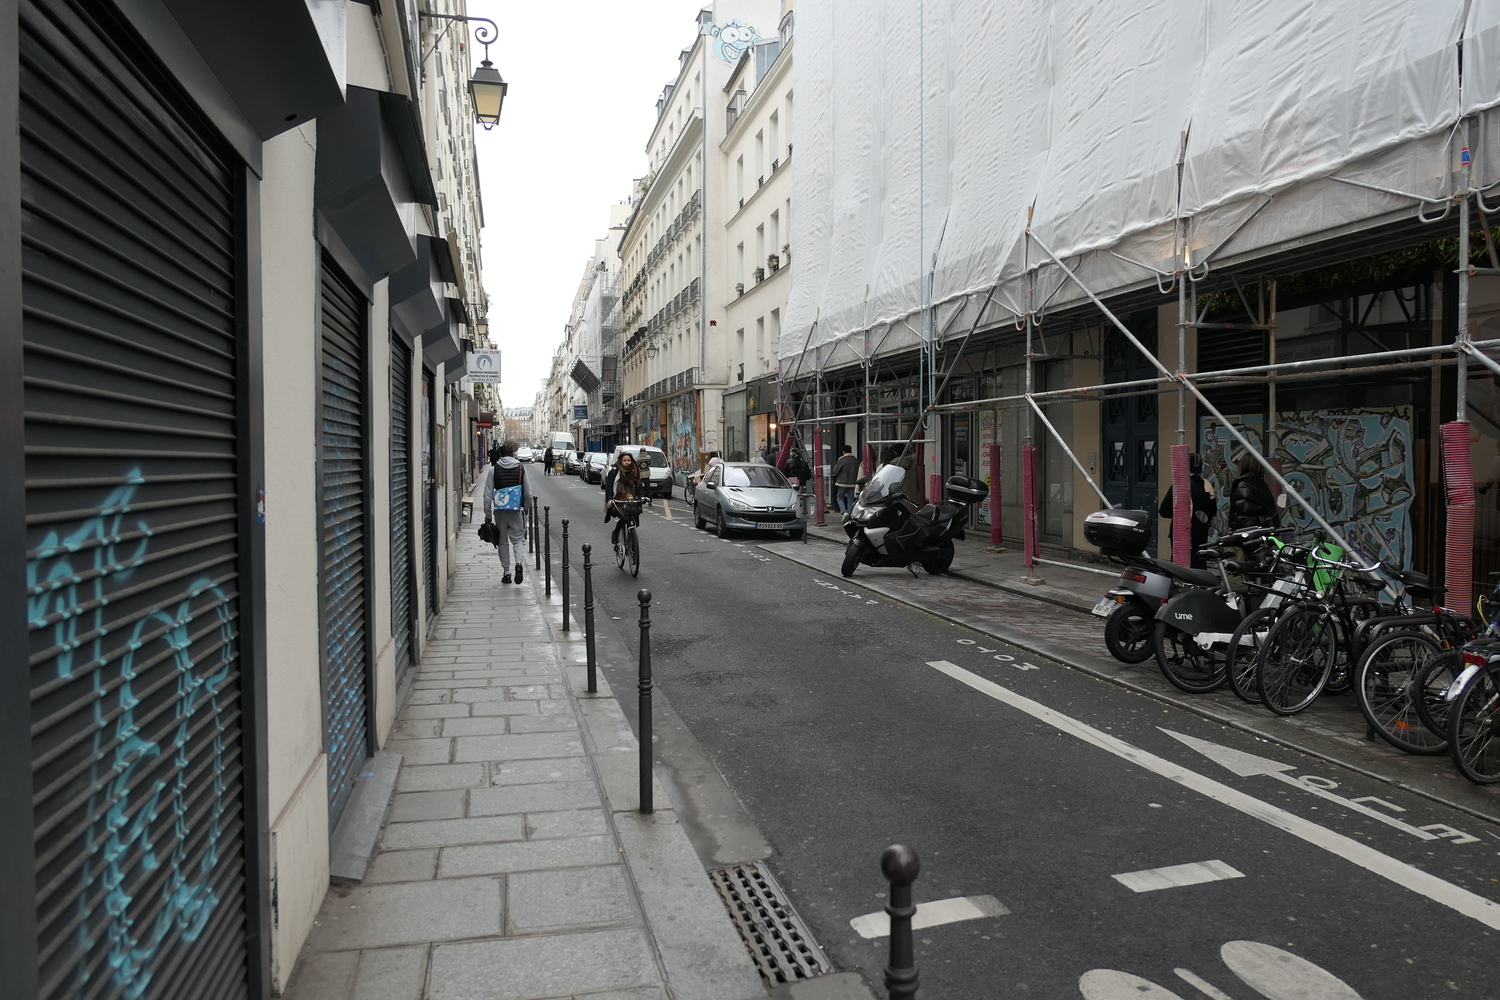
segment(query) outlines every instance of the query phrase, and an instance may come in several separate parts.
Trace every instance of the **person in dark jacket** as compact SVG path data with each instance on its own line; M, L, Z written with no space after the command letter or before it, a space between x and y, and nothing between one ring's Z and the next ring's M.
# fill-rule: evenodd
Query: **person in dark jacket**
M511 562L512 547L515 555L514 583L522 583L526 553L525 512L531 501L530 487L525 479L524 468L514 456L518 446L513 442L508 441L498 446L495 460L486 475L482 490L486 521L493 520L498 531L498 544L503 573L502 583L512 583ZM516 486L522 487L522 510L494 510L494 491Z
M1256 457L1247 452L1237 460L1239 476L1231 486L1229 500L1228 525L1231 531L1257 527L1277 527L1279 520L1279 512L1273 492L1265 480L1263 469Z
M850 513L854 504L856 488L859 477L860 464L853 454L852 446L845 444L842 449L842 453L833 466L832 473L837 509L844 514Z
M814 472L802 456L800 449L792 448L783 473L791 480L796 480L799 491L805 492L810 486Z
M1201 457L1192 453L1189 457L1191 511L1191 567L1197 569L1207 569L1206 559L1198 554L1198 550L1208 543L1212 522L1218 511L1218 501L1201 474ZM1170 519L1174 516L1173 488L1169 487L1158 509L1159 516Z
M545 450L544 457L544 475L549 476L553 474L553 469L555 456L553 448L550 446Z

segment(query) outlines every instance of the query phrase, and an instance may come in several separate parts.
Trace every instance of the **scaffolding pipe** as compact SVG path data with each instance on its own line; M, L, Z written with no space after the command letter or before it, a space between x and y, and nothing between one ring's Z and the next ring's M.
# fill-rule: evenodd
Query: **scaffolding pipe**
M1500 375L1500 363L1486 354L1473 343L1465 342L1462 347L1465 352Z
M1346 552L1353 553L1363 569L1373 569L1375 564L1366 564L1363 555L1352 548L1342 534L1317 511L1281 474L1278 468L1249 442L1224 416L1187 377L1183 376L1180 381L1192 392L1199 402L1256 460L1291 499L1297 502ZM1083 292L1105 315L1163 374L1170 375L1160 361L1146 349L1119 319L1040 239L1037 243Z
M1065 440L1046 416L1039 405L1029 396L1027 400L1037 416L1063 450L1073 465L1085 478L1107 508L1112 508L1116 505L1112 504L1081 464Z

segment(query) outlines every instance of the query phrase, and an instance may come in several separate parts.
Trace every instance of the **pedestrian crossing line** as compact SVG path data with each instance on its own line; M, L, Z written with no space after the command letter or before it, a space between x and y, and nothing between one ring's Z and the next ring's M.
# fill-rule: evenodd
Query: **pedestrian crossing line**
M1269 803L1130 744L947 661L928 661L927 665L976 690L1116 756L1291 835L1496 930L1500 930L1500 905L1486 898Z
M1215 881L1243 878L1244 874L1219 859L1157 868L1112 875L1114 879L1126 887L1137 893L1202 884Z
M969 920L1007 915L1011 911L992 895L978 895L951 898L917 904L916 913L912 919L912 929L916 930ZM869 939L890 936L890 917L882 910L858 916L850 920L851 927L864 938Z

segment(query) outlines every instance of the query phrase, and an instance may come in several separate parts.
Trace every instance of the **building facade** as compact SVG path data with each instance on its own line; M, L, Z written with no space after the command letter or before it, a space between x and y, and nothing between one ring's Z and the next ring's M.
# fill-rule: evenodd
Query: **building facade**
M724 322L726 259L724 244L729 208L724 157L715 151L728 131L719 96L744 55L762 36L775 37L781 5L767 0L726 0L700 13L695 41L679 54L679 72L659 97L657 123L646 143L649 173L637 182L618 248L623 265L623 416L631 441L659 446L668 454L679 479L702 466L707 453L721 450L723 390L728 387L729 357Z
M722 405L722 453L730 461L768 454L781 440L777 412L780 369L778 346L792 273L791 231L793 126L793 16L790 2L784 4L779 35L748 47L718 96L727 131L719 146L722 173L729 181L722 191L726 218L722 246L727 256L723 287L714 292L724 303L727 370Z
M12 516L0 532L6 643L29 650L30 669L7 671L0 692L0 774L8 804L0 821L0 884L7 898L0 937L0 995L22 999L85 996L272 997L286 984L332 878L358 879L342 837L423 651L427 626L446 597L459 504L479 450L478 413L499 401L467 385L464 352L487 342L466 31L443 31L436 14L462 15L462 0L368 4L271 0L248 7L167 0L38 0L7 6L4 181L9 197L0 357L0 478Z

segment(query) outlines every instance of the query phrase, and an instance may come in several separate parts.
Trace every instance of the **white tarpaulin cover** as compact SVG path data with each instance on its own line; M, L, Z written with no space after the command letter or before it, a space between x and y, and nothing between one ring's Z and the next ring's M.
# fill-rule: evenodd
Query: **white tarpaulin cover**
M922 340L923 285L930 275L935 331L964 296L996 287L992 316L1025 311L1025 271L1046 261L1038 243L1024 238L1029 211L1035 236L1072 265L1101 296L1151 278L1141 263L1171 271L1177 218L1188 218L1195 261L1215 251L1246 252L1411 208L1412 201L1331 180L1335 176L1434 198L1447 194L1462 142L1450 141L1460 113L1500 105L1500 0L1098 0L1087 4L1034 0L823 0L798 6L796 27L798 120L791 241L797 259L780 351L789 360L818 347L818 360L784 361L783 370L845 364L868 352L890 353ZM1080 293L1046 268L1037 283L1058 304L1078 300ZM1466 76L1460 93L1458 42L1466 36Z

